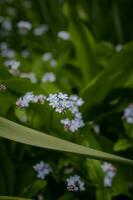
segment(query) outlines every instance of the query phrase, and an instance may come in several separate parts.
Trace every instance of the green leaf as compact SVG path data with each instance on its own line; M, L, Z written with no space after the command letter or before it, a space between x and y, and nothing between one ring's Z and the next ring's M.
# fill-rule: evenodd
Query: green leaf
M133 166L133 160L131 160L107 153L101 151L95 150L91 148L86 147L63 140L49 135L23 126L15 123L4 118L0 117L0 135L1 137L16 141L17 142L18 142L35 146L59 151L73 153L86 156L94 159L105 160L123 163L128 164Z
M0 93L0 103L2 106L0 108L0 115L4 116L12 105L14 104L14 100L13 96L8 92L10 91L6 91L2 93Z
M12 161L9 156L8 148L7 147L2 139L0 139L0 157L1 169L3 173L4 177L6 181L6 185L7 189L9 195L12 195L13 193L14 186L15 182L15 178L14 167Z
M0 200L33 200L31 199L23 198L15 197L1 196L0 195Z
M91 180L98 186L102 187L103 185L103 179L104 175L101 168L101 162L93 160L91 160L87 159L86 164L88 169L88 173Z
M115 150L113 151L122 151L126 150L131 147L133 146L133 141L132 141L125 139L121 139L115 144L113 149Z
M45 187L47 182L43 180L35 180L32 184L25 188L22 192L22 196L33 197L35 195Z
M36 87L34 83L33 85L29 80L21 78L12 78L14 79L10 79L1 81L1 83L5 84L9 90L10 90L19 94L23 94L30 91L35 91Z
M104 189L97 189L96 192L96 200L112 200L111 196L111 192L107 189L103 188Z
M91 82L81 91L81 95L85 101L84 111L85 110L89 111L87 109L96 104L97 104L101 103L104 99L112 90L116 88L133 86L133 68L131 67L133 64L133 58L132 54L133 50L133 43L129 43L131 44L125 45L124 50L116 54L112 57L107 64L108 66L106 70L105 70Z
M80 22L77 15L78 15L75 4L72 8L72 6L68 4L67 3L65 8L64 6L65 14L67 15L69 24L69 30L71 38L71 40L74 45L76 53L76 57L78 62L78 65L81 70L84 80L85 83L87 83L95 77L95 76L99 71L99 69L96 62L95 42L95 41L92 35L84 24ZM77 16L76 18L74 17Z

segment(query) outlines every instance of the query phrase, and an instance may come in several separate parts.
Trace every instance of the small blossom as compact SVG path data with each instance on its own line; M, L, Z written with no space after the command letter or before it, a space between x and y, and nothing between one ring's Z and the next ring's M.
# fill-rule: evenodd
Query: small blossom
M28 92L23 96L21 97L17 100L16 105L20 108L24 108L28 107L30 103L39 103L43 104L45 101L46 97L45 96L40 94L41 95L34 95L33 92Z
M7 20L4 20L2 24L2 28L7 31L11 31L12 29L12 24L10 20L9 19L5 19Z
M43 54L42 59L45 61L50 61L52 58L52 54L49 52L45 52L47 53Z
M115 48L117 52L119 52L123 49L123 45L121 44L117 44Z
M72 113L73 117L73 119L69 119L67 118L60 121L64 126L64 130L68 130L72 132L74 132L78 130L80 128L84 126L84 121L83 123L82 115L79 111L78 107L79 107L83 104L83 100L76 95L71 95L69 98L67 94L61 92L56 94L51 94L48 96L47 101L48 101L50 106L57 112L60 113L64 113L68 110Z
M0 92L2 92L6 90L6 86L2 84L0 84Z
M8 49L8 44L5 42L1 42L0 45L0 50L3 50Z
M42 78L42 82L55 82L56 80L56 78L55 74L51 72L48 72L44 74Z
M37 177L41 179L45 179L46 176L52 172L52 169L49 164L42 161L39 162L41 163L37 163L37 164L33 166L34 169L37 173Z
M54 108L56 112L62 113L65 112L68 107L69 100L68 102L67 100L68 98L66 94L60 93L56 93L58 94L50 94L47 99L47 102L48 100L50 106Z
M15 57L16 56L16 52L13 50L9 48L4 48L6 49L2 49L1 52L1 56L6 58L11 59Z
M58 62L54 59L53 58L50 62L50 66L54 68L55 66L56 68L57 63Z
M20 63L21 62L14 60L8 60L4 62L4 64L9 70L11 74L16 76L17 75L19 74L18 67L19 69Z
M34 29L34 35L36 36L40 36L44 34L48 31L48 25L47 24L43 24Z
M22 116L20 120L21 120L22 123L27 123L28 121L28 116L26 114Z
M64 126L64 128L66 131L69 130L72 132L74 132L78 130L80 128L84 126L84 123L82 119L80 119L76 118L71 120L67 118L62 120L61 119L61 124L65 125Z
M104 181L104 186L107 187L111 187L112 185L112 178L108 177L110 176L105 176Z
M129 104L127 108L124 109L124 113L122 119L124 119L127 123L132 124L133 124L133 104Z
M105 173L104 182L104 186L107 187L111 187L112 185L113 178L115 177L116 173L116 169L111 163L105 162L104 162L101 167L104 173Z
M71 175L68 179L67 177L66 183L67 181L67 190L72 192L83 191L85 190L85 186L83 185L85 185L83 181L81 181L80 176L76 175L72 176Z
M70 39L70 35L69 34L67 31L62 31L58 32L57 36L61 39L65 40L69 40Z
M40 94L41 95L36 95L37 102L41 104L43 104L45 101L46 97L44 95Z
M32 26L30 22L26 21L21 21L17 23L17 26L19 30L19 33L23 35L27 34L29 30L30 31L32 28Z
M22 73L21 72L20 77L28 79L33 83L37 83L37 79L35 74L31 72L27 73Z

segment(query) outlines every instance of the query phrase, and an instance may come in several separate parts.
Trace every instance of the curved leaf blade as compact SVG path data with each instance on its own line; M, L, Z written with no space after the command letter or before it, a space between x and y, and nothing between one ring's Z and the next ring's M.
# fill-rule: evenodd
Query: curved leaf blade
M88 109L92 107L94 105L101 103L104 99L113 89L117 88L132 87L133 85L133 68L131 67L133 64L133 58L132 54L133 50L133 43L128 43L130 44L125 45L123 50L120 52L116 54L109 60L107 64L108 66L106 70L105 70L94 79L84 88L83 89L80 94L86 103L85 104L83 107L83 110L88 112Z
M35 130L23 126L8 120L1 117L0 118L0 136L4 138L12 140L18 142L43 148L45 148L59 151L72 153L82 155L95 159L102 160L106 160L114 162L118 162L128 164L133 166L133 160L127 159L125 158L100 151L87 147L63 140Z

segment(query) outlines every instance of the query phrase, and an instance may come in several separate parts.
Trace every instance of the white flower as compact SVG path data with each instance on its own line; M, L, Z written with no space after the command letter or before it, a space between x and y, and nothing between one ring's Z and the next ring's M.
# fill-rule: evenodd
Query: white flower
M6 49L3 48L1 52L1 56L6 58L11 59L15 57L16 56L16 52L13 50L9 48L4 48Z
M104 181L104 186L107 187L111 187L112 185L112 178L108 177L110 176L105 176Z
M105 174L104 181L104 186L107 187L111 187L112 185L113 178L115 177L116 173L116 169L111 163L105 162L101 165L101 167L102 169Z
M56 80L56 78L55 74L51 72L48 72L44 74L42 78L42 82L55 82Z
M67 31L62 31L58 32L57 36L61 39L65 40L69 40L70 39L70 35L69 34Z
M47 53L43 54L42 59L45 61L50 61L52 58L52 54L49 52L45 52Z
M67 190L70 191L75 192L80 191L84 191L85 190L85 186L83 185L85 185L83 181L81 181L80 176L76 175L72 176L71 175L68 179L67 177L66 183L67 181Z
M67 95L62 93L58 93L56 94L50 94L47 99L47 101L48 101L50 106L52 106L55 110L57 112L62 113L66 111L66 108L68 108Z
M2 24L2 28L7 31L11 31L12 29L12 24L10 20L9 19L5 19L7 20L4 20Z
M16 105L20 108L24 108L28 107L30 103L39 103L43 104L46 98L45 96L40 94L41 95L34 95L33 92L28 92L23 96L21 97L17 100Z
M117 52L119 52L123 49L123 45L121 44L117 44L115 48Z
M0 92L2 92L6 90L6 86L2 84L0 84Z
M29 30L30 31L32 28L32 24L30 22L26 21L21 21L17 23L17 26L19 30L19 33L23 35L27 34Z
M54 59L53 58L50 62L50 66L54 68L55 66L56 68L57 63L58 62Z
M36 75L34 73L30 72L28 73L22 73L21 72L20 77L28 79L33 83L36 83L37 81Z
M12 69L17 70L20 65L20 62L15 60L9 60L4 62L5 66Z
M68 99L68 95L64 93L59 92L58 94L58 98L63 100L67 100Z
M132 124L133 124L133 104L129 104L129 106L128 107L124 109L124 113L122 118L125 120L126 120L127 123Z
M8 44L5 42L1 42L0 45L0 49L3 50L8 49Z
M43 24L34 29L34 35L36 36L40 36L44 34L48 31L48 25L47 24Z
M14 60L8 60L4 62L4 64L9 70L11 74L16 76L17 75L19 74L18 67L19 69L20 63L21 62Z
M37 163L37 164L33 166L34 169L37 173L37 177L41 179L45 179L45 178L48 174L52 172L52 169L49 164L42 161L39 162L41 163Z
M84 123L82 119L75 118L75 119L70 120L67 118L62 120L61 119L61 124L65 125L64 126L65 131L66 130L70 130L71 132L75 132L76 131L80 128L84 126Z
M111 163L105 162L101 165L101 167L104 172L115 171L115 168Z
M76 95L72 95L71 94L70 99L75 105L76 106L78 107L83 105L84 101Z
M97 124L93 126L93 129L96 134L99 134L100 132L100 126Z
M76 95L75 95L68 97L68 95L60 92L61 93L54 94L50 94L46 101L48 101L50 106L55 109L55 111L60 113L64 113L68 110L72 113L73 117L73 119L67 119L69 118L63 119L59 122L64 125L64 129L73 132L77 131L80 128L84 126L84 121L83 123L82 115L79 111L78 107L82 105L83 104L83 100Z

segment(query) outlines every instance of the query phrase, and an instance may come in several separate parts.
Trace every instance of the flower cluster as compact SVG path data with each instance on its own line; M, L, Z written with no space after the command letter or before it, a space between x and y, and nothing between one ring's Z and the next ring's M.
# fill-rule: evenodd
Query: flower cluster
M0 92L2 92L6 90L6 86L2 84L0 84Z
M133 104L129 104L129 106L128 107L124 109L124 113L122 118L125 120L126 120L127 123L132 124L133 124Z
M45 179L46 176L52 172L52 169L49 164L42 161L39 162L41 163L37 163L37 164L33 166L34 169L37 173L37 177L41 179Z
M85 190L85 186L83 185L85 185L83 181L81 181L80 176L76 175L72 176L71 175L68 179L67 177L66 183L67 181L67 190L70 191L75 192L80 191L84 191Z
M39 26L35 28L33 32L35 36L40 36L44 34L48 31L48 25L46 24L43 24L39 25Z
M110 163L104 162L101 167L104 173L105 173L104 182L104 186L107 187L111 187L112 185L113 178L115 177L116 173L116 168Z
M8 34L8 31L11 31L12 29L12 24L10 19L4 19L1 26L4 31L7 31ZM6 32L3 32L5 33L6 33Z
M83 121L81 112L79 112L79 107L84 103L83 100L76 95L71 95L69 98L67 94L63 93L60 92L55 94L51 94L47 97L43 95L34 95L33 92L28 92L17 100L16 105L21 108L25 108L29 106L30 103L39 103L43 104L45 99L49 104L49 106L51 106L56 112L64 114L67 110L70 111L73 117L72 119L66 118L61 120L60 122L64 125L64 129L67 131L68 130L72 132L74 132L78 130L80 128L84 126L84 122Z
M39 103L43 104L46 98L45 96L41 94L39 95L34 95L33 92L28 92L23 96L21 97L17 100L16 105L20 108L24 108L28 107L30 103Z
M66 31L60 31L60 33L59 31L57 35L60 39L65 40L69 40L70 38L70 36L68 32Z
M32 28L32 26L30 22L26 21L21 21L17 23L17 26L19 30L19 33L23 35L27 34L29 30L30 31Z
M51 72L48 72L44 74L42 78L42 82L55 82L56 80L56 78L55 74Z
M57 112L60 113L64 113L68 110L72 113L73 117L73 119L67 119L69 118L63 119L61 120L61 124L65 125L64 126L64 129L73 132L77 131L80 128L84 126L84 121L83 123L82 115L79 111L79 107L84 103L83 100L76 95L71 95L69 98L67 94L63 93L59 92L61 93L54 94L50 94L47 99L47 102L48 100L50 106Z
M66 109L70 107L70 103L69 105L70 102L68 100L68 95L66 94L60 93L56 93L58 94L50 94L47 99L47 102L48 100L50 106L55 109L56 112L63 113L67 110Z
M47 52L45 53L44 53L42 57L43 61L48 62L49 62L50 66L54 68L55 66L56 68L57 62L53 57L52 53L51 52Z
M14 58L16 54L16 52L8 47L8 44L6 42L2 42L1 44L0 42L0 55L5 58L10 59Z
M8 60L4 62L4 65L8 68L10 73L15 76L19 74L19 70L18 69L20 65L20 62L15 60Z

